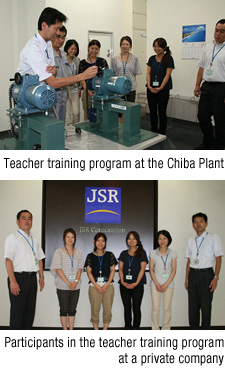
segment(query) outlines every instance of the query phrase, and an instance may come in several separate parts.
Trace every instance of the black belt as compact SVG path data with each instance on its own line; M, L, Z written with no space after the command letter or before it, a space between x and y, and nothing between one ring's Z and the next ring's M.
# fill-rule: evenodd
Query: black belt
M213 81L205 81L205 83L212 84L225 84L225 82Z
M190 267L190 270L197 272L201 272L208 271L212 270L212 266L211 268L205 268L199 269Z
M36 275L38 273L36 272L29 272L23 271L21 272L14 272L17 274L32 275Z

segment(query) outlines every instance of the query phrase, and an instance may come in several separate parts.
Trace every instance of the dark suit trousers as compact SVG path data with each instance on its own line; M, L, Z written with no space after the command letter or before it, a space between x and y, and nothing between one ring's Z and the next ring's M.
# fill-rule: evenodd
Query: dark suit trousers
M188 287L189 309L189 319L190 329L195 330L207 330L210 328L211 316L211 311L213 295L210 291L209 285L212 280L214 276L213 269L205 271L199 271L195 272L194 270L190 269L188 280ZM201 327L200 326L200 310L202 314L202 318Z
M11 305L10 312L10 330L31 330L33 324L35 312L36 302L37 286L37 282L36 273L32 274L24 273L15 273L16 280L19 285L21 291L20 291L18 296L13 295L10 291L10 284L8 278L8 284L10 301Z
M201 93L198 110L198 118L200 125L202 131L204 136L203 142L205 145L209 145L211 149L223 149L225 146L225 83L214 83L204 82L201 88ZM213 115L215 123L215 138L211 119Z

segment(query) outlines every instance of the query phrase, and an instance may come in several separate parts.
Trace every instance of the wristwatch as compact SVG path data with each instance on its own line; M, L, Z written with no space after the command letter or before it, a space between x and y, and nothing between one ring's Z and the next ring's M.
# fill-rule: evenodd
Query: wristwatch
M214 279L215 277L218 281L219 280L219 276L214 276Z

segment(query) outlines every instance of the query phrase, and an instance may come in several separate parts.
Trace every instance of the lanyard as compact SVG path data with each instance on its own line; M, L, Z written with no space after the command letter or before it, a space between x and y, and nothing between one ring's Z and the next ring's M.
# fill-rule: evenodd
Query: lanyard
M28 239L18 230L17 230L20 235L26 240L32 250L34 256L35 258L36 254L34 250L34 248L33 239L31 235L32 245L30 243Z
M161 66L161 61L159 64L155 58L155 75L156 77Z
M217 52L215 55L215 49L216 45L214 45L212 56L212 64L214 60L218 54L225 46L225 43Z
M47 48L45 50L47 57L47 59L50 59L49 56ZM37 35L35 34L36 39L37 37Z
M128 253L128 261L129 267L128 272L132 271L131 270L131 266L134 258L134 254L131 258L129 254Z
M127 59L125 63L123 61L122 56L121 58L123 66L123 74L125 75L126 70L126 66L128 62L129 56L129 52L127 58Z
M102 266L104 254L100 257L98 254L97 250L96 252L99 260L100 267L100 271L99 272L101 276L102 270Z
M161 258L163 262L164 267L164 271L166 271L166 265L168 257L168 253L166 256L165 262L162 256L160 255Z
M208 234L208 233L207 231L205 238L203 238L199 246L197 244L197 236L195 239L197 251L197 257L199 255L199 251L201 246L205 239Z
M73 61L72 66L69 62L69 67L71 71L72 75L75 75L75 64Z
M73 271L74 256L73 252L72 254L72 258L70 255L65 245L65 249L67 253L68 254L71 261L71 267Z
M89 55L89 59L92 65L92 66L96 65L98 58L95 59L97 60L93 63Z

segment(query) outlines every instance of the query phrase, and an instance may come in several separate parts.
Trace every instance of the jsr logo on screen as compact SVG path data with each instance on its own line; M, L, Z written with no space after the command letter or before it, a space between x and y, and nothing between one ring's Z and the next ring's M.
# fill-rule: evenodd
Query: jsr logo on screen
M95 187L85 187L85 223L111 223L116 224L121 223L121 188L111 188L105 187L107 188Z

